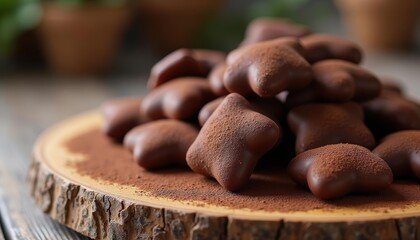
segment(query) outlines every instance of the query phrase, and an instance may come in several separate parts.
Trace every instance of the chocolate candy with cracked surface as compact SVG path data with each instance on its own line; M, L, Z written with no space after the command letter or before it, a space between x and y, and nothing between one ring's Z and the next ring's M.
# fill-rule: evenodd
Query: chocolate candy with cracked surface
M289 163L288 172L294 181L303 186L308 186L312 193L316 196L322 199L330 199L340 197L353 192L369 193L383 190L389 187L393 179L393 174L386 162L367 149L358 145L348 144L335 144L309 150L298 155Z
M290 107L302 104L302 103L318 101L342 101L355 100L359 101L371 99L378 96L381 91L381 84L375 75L355 64L340 60L325 60L315 63L313 66L314 81L310 85L303 89L295 91L290 91L286 98L286 105Z
M223 62L225 58L225 54L221 52L217 51L197 49L178 49L165 57L153 66L148 82L149 89L153 89L173 79L186 76L193 76L206 77L212 68L221 62Z
M293 23L285 19L267 18L258 18L250 23L247 28L244 41L241 44L242 46L254 43L270 40L282 37L301 37L310 34L310 30L304 26Z
M210 73L208 78L209 80L210 86L215 94L219 96L223 96L229 94L229 92L225 87L223 82L223 78L224 72L226 68L226 63L221 63L215 67Z
M257 98L248 99L253 109L258 112L270 118L275 122L279 124L280 120L285 116L285 109L281 101L276 98L263 98L255 97ZM204 124L221 103L225 97L220 97L206 104L200 111L198 117L200 125L203 126Z
M204 79L193 77L185 77L181 78L175 79L155 89L146 96L143 101L141 107L142 112L145 117L150 120L154 120L166 118L174 119L187 120L196 117L202 106L216 97L210 87L209 82Z
M299 106L289 111L288 118L288 123L292 131L296 136L296 153L300 153L305 151L311 149L331 144L344 143L356 144L371 149L375 146L375 138L363 122L364 116L361 106L352 102L347 103L323 104L319 103L307 104Z
M322 60L331 59L339 59L352 62L357 64L361 62L362 58L362 52L360 48L355 44L347 40L330 35L316 34L303 37L300 40L302 45L305 49L305 58L311 63L317 62Z
M140 115L140 107L142 99L134 97L129 97L125 98L120 98L111 100L104 103L101 107L101 111L103 118L103 125L102 129L104 133L117 141L122 141L126 133L134 127L144 122L144 118Z
M186 152L198 134L198 129L191 125L177 120L169 119L165 119L144 124L133 129L128 133L124 139L124 145L133 152L134 158L139 165L147 169L154 169L164 167L170 165L175 165L186 166Z
M385 160L392 170L395 177L412 177L416 178L420 181L420 130L408 130L404 131L400 131L387 136L381 142L372 152L377 155L384 160Z
M203 126L194 142L191 146L187 153L187 163L193 171L203 175L213 177L226 189L233 191L237 190L245 186L249 179L259 159L275 145L280 136L280 131L278 125L269 118L253 110L251 104L244 98L238 94L232 94L228 95Z
M227 58L227 66L225 70L223 81L226 89L232 92L238 93L244 96L249 96L255 93L260 96L265 97L272 97L285 90L295 90L303 88L310 84L312 77L312 69L310 65L302 56L304 51L297 38L283 38L274 40L258 43L248 45L235 50L230 53Z
M395 131L404 130L420 130L420 105L417 103L404 97L400 93L393 90L383 89L379 97L363 103L362 105L366 115L367 124L374 133L379 138Z

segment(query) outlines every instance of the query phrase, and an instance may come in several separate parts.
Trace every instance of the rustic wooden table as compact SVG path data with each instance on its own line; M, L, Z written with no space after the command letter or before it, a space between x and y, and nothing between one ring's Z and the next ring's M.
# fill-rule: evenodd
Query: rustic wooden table
M0 239L86 239L83 236L51 220L36 208L29 194L25 181L33 143L41 132L49 126L79 112L95 108L106 99L113 97L128 95L143 95L146 91L144 77L119 77L76 79L61 79L41 73L37 74L9 73L0 77L0 206L1 224ZM368 55L364 65L382 75L394 76L401 80L407 91L408 95L420 101L420 56L413 54L401 55ZM146 72L142 70L139 75L146 76ZM149 63L144 65L148 67Z

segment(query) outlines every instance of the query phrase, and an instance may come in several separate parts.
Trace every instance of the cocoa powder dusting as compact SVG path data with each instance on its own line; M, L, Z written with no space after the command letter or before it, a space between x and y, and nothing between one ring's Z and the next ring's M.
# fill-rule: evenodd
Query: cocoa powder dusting
M210 178L206 178L187 169L176 168L153 171L147 171L137 165L133 159L131 153L121 145L106 137L100 130L96 129L69 140L66 145L71 152L85 155L84 161L73 163L69 166L73 168L79 173L106 182L132 186L160 197L165 197L176 200L192 200L201 201L205 203L223 206L231 208L248 208L252 210L259 210L289 212L294 211L306 211L316 209L332 210L343 207L356 207L360 209L387 208L398 208L407 203L420 201L420 184L414 181L396 182L386 191L372 195L351 195L338 199L327 201L320 200L311 194L309 190L299 187L286 175L285 170L279 167L272 167L264 169L260 169L253 174L249 183L243 190L233 193L223 189L217 182Z

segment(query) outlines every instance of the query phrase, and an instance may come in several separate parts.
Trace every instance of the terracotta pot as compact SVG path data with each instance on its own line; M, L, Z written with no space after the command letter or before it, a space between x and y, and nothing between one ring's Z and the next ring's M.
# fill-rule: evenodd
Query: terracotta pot
M209 16L221 8L224 4L225 0L169 0L139 0L139 5L140 17L144 26L152 46L157 49L160 53L166 53L182 47L191 47L193 44L195 34Z
M92 5L73 8L56 4L48 4L44 6L44 12L41 24L41 36L47 60L54 71L60 74L71 75L89 75L103 73L109 69L116 54L122 37L129 18L129 12L127 7L118 7L100 6Z
M350 32L362 46L369 50L397 50L409 48L413 42L415 28L419 19L420 11L420 0L405 0L401 1L393 0L336 0L338 6L342 12L345 18L345 22Z

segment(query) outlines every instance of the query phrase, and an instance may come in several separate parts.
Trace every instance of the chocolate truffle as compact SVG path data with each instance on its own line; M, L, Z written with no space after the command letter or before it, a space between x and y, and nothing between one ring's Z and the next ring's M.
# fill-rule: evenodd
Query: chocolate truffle
M344 143L348 143L360 145L365 147L371 149L375 146L375 138L363 122L364 116L361 106L352 102L324 104L319 103L307 104L291 109L288 115L288 124L292 131L296 136L296 153L300 153L305 151L311 149L331 144Z
M355 64L340 60L325 60L315 63L313 66L314 81L310 85L303 89L295 91L290 91L286 98L286 105L290 107L308 102L321 101L335 101L362 100L371 99L378 96L381 90L381 84L375 75Z
M232 94L228 95L203 126L195 140L187 152L187 163L194 172L207 176L213 177L227 190L234 191L244 187L247 183L259 159L275 145L280 136L280 131L278 125L269 118L253 110L251 104L244 98L238 94Z
M248 26L246 31L245 38L241 45L245 45L265 41L270 40L282 37L301 37L310 34L310 30L303 26L292 22L286 19L268 18L259 18L252 21Z
M175 79L180 77L191 76L206 77L210 70L219 63L224 61L225 57L224 53L217 51L197 49L187 49L183 48L175 51L168 55L153 66L148 82L149 89L153 89L170 80Z
M322 60L331 59L340 59L358 64L362 59L362 52L360 48L355 44L347 40L330 35L318 34L308 35L300 39L302 45L305 49L305 56L307 60L311 63L317 62Z
M372 152L377 155L384 160L385 160L392 170L395 177L412 177L416 178L420 181L420 130L408 130L404 131L400 131L387 136L381 142Z
M210 86L214 93L219 96L223 96L229 94L229 92L225 87L223 82L223 78L224 72L226 68L226 63L221 63L215 67L210 73L208 79L209 77L209 80Z
M202 106L216 97L210 88L209 82L204 79L193 77L185 77L181 78L175 79L151 91L144 99L141 106L142 113L147 119L154 120L166 118L174 119L187 120L196 117Z
M335 144L313 149L302 153L296 156L290 163L287 171L294 181L303 186L308 186L312 193L316 196L322 199L330 199L340 197L352 192L369 193L380 191L389 187L392 182L393 178L392 172L386 162L365 148L357 145L349 144Z
M420 130L420 105L417 103L404 97L400 93L393 90L383 89L379 97L363 103L362 105L365 111L367 124L374 133L379 138L395 131L404 130Z
M125 135L129 130L145 121L144 120L140 113L140 107L142 99L135 97L127 97L125 98L114 99L106 102L100 107L103 118L103 129L102 127L104 133L117 141L122 141Z
M249 96L255 93L262 97L274 97L279 93L286 90L295 90L303 88L310 84L312 80L312 70L310 64L302 57L303 49L299 42L296 38L282 38L274 40L258 43L248 45L235 50L228 54L226 67L223 80L225 86L228 91L238 93L244 96Z
M133 129L128 133L124 139L124 145L133 152L134 158L139 165L147 169L154 169L164 167L170 165L175 165L186 166L186 153L188 149L197 136L198 132L198 129L191 125L177 120L169 119L165 119L143 124Z

